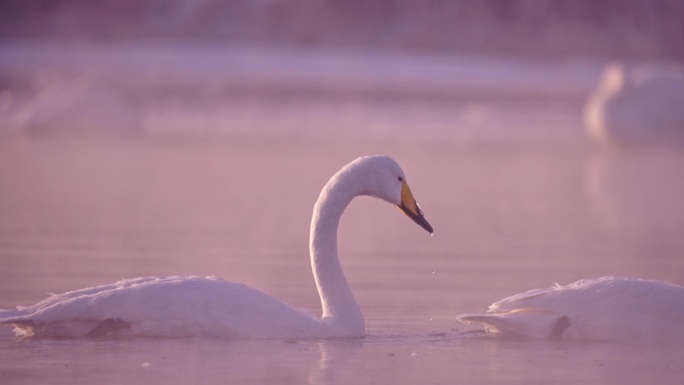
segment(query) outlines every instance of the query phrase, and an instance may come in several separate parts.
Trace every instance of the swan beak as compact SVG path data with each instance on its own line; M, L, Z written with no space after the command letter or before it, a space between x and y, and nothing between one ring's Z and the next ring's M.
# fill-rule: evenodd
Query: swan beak
M431 234L433 234L433 230L432 226L428 223L424 216L415 199L407 183L404 180L402 183L401 198L401 202L398 206L402 211L416 223L426 230Z

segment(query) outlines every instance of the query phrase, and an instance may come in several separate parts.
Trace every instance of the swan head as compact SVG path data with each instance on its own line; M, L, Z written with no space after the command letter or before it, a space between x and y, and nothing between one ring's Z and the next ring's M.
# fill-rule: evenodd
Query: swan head
M622 65L618 63L611 63L606 66L602 72L598 87L597 88L602 95L609 96L616 95L624 91L628 83L627 69Z
M349 165L354 169L358 169L361 172L353 174L360 175L363 180L359 185L362 186L359 194L372 196L383 200L395 205L417 224L427 231L432 234L434 230L425 218L423 213L416 201L407 183L406 177L403 171L396 161L387 156L378 155L376 156L368 156L359 158Z

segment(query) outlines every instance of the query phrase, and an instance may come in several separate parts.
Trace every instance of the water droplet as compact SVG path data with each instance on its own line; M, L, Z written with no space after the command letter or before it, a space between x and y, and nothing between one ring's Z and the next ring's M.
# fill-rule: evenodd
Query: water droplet
M412 352L411 351L410 356L414 357L418 355L418 353L416 352Z
M431 273L434 274L436 273L435 270L432 270Z
M433 318L431 317L429 317L429 321L433 321Z

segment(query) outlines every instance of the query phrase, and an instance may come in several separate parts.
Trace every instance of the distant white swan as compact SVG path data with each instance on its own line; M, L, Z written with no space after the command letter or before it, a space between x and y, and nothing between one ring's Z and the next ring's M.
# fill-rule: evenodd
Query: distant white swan
M676 66L627 66L612 62L604 68L596 88L587 100L584 110L584 121L588 134L594 139L600 142L618 143L659 144L684 144L684 76L684 68Z
M0 324L13 325L17 336L56 337L95 337L115 335L151 336L166 337L207 336L249 338L287 338L356 337L365 335L364 318L347 282L338 258L337 247L337 230L342 213L353 198L362 195L369 195L396 205L414 221L432 234L433 229L424 217L407 184L403 171L395 161L386 156L371 156L356 159L336 173L323 188L314 208L310 236L310 254L312 267L322 306L322 318L318 318L306 311L294 308L275 298L241 284L234 283L212 277L149 277L124 280L113 284L83 289L53 296L30 307L21 307L16 310L0 310Z
M530 338L619 342L669 343L684 343L684 288L667 282L615 277L603 277L594 279L587 279L563 286L558 285L548 288L532 290L503 299L491 305L485 314L463 314L457 318L464 322L480 322L486 324L488 332L516 335Z
M107 82L97 81L84 75L73 79L62 79L56 80L37 92L34 97L18 107L11 121L16 129L24 130L33 135L76 135L80 136L105 135L123 136L138 135L142 133L142 114L138 103L123 87Z

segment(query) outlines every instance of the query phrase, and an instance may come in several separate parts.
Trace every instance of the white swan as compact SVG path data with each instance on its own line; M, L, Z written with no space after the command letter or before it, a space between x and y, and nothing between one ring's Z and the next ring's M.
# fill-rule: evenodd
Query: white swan
M457 317L464 322L480 322L485 324L489 332L515 335L532 338L615 342L684 343L684 287L660 281L615 277L602 277L582 280L563 286L558 285L548 288L532 290L503 299L491 305L486 314L464 314Z
M584 121L588 134L594 139L600 142L607 142L651 144L684 144L684 71L681 67L671 66L628 66L612 63L605 67L596 88L587 100L584 109Z
M113 284L83 289L53 296L32 306L0 311L0 324L13 326L17 336L62 337L120 335L171 337L206 336L249 338L285 338L356 337L365 335L364 318L347 282L338 258L337 249L337 228L342 213L353 198L360 195L369 195L396 205L419 225L431 233L433 229L424 217L407 184L403 171L395 161L386 156L360 157L343 168L332 177L322 190L314 208L310 236L310 254L312 267L322 306L322 318L292 307L279 300L247 286L211 277L149 277L124 280Z
M124 88L110 82L97 81L84 75L74 79L64 79L56 80L44 88L36 92L36 96L19 107L11 120L15 128L25 130L33 135L119 135L123 136L132 135L138 135L142 133L142 114L136 102Z

